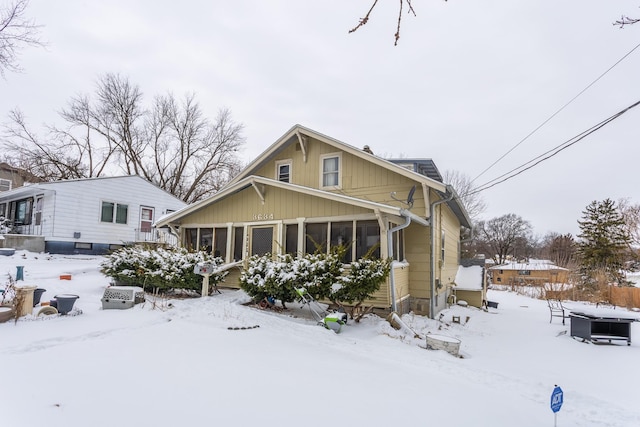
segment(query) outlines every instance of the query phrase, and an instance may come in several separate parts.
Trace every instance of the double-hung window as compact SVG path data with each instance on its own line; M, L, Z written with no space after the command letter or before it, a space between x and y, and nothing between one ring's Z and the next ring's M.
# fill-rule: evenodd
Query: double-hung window
M279 181L289 183L291 182L291 170L292 166L290 160L283 160L285 161L280 161L276 163L276 179Z
M120 224L127 224L128 210L128 205L113 202L103 201L101 209L101 222L104 222Z
M328 154L321 157L321 187L341 187L341 157L339 153Z
M12 181L7 179L4 179L0 178L0 191L8 191L12 189Z

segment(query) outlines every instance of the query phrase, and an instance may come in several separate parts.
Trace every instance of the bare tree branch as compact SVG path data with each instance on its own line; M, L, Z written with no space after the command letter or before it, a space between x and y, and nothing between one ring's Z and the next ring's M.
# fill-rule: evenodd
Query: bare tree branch
M0 9L0 74L4 77L6 69L14 72L21 71L18 61L19 53L24 46L43 46L44 44L38 37L41 26L37 25L32 20L25 18L25 13L28 6L28 0L17 0Z
M458 171L454 171L446 170L443 177L444 182L453 186L468 214L473 223L477 222L479 217L486 209L486 204L482 197L480 197L480 193L474 191L475 187L471 178L468 176Z
M81 156L70 154L68 149L63 145L50 144L40 141L36 135L29 130L23 114L18 110L12 110L9 114L10 124L4 126L4 135L8 141L3 144L7 153L12 153L12 158L19 167L38 177L46 179L67 179L80 178L86 176L86 167L82 162Z
M400 37L400 33L402 13L403 7L405 2L407 3L408 9L407 13L411 13L416 16L415 10L414 10L410 0L400 0L398 16L396 33L394 35L395 40L393 45L396 46ZM361 27L367 24L370 18L370 16L375 7L377 6L378 0L374 0L370 8L364 17L360 19L358 25L350 30L349 29L349 33L352 33L356 31Z
M631 18L627 16L623 15L622 15L620 19L615 21L612 25L617 26L622 29L626 25L632 25L636 23L640 22L640 18Z

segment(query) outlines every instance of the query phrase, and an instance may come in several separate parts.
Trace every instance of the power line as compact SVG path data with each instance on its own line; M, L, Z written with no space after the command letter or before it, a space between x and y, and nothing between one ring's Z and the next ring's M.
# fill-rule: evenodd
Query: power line
M470 181L473 182L484 174L519 146L562 111L597 82L639 47L640 47L640 42L599 76L576 95L529 133L516 144L485 169L481 173Z
M466 195L475 194L495 186L516 176L546 160L575 144L600 129L630 110L640 105L640 100L586 130L548 151L523 164L488 182L477 187Z

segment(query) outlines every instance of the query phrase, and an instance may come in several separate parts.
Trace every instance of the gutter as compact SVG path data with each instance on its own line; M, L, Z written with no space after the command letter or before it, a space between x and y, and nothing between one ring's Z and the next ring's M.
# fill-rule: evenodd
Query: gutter
M405 209L400 209L400 213L405 219L405 223L392 228L387 231L387 243L388 257L392 259L393 257L393 239L392 237L393 233L408 227L411 224L412 220L424 226L429 226L429 222ZM392 303L392 312L397 312L394 270L392 265L390 272L390 287Z
M429 219L431 239L430 240L430 299L429 318L434 320L435 310L435 267L436 263L434 250L435 246L435 233L434 214L436 206L449 201L453 199L454 195L453 188L449 185L447 185L447 198L436 201L430 204L430 214Z

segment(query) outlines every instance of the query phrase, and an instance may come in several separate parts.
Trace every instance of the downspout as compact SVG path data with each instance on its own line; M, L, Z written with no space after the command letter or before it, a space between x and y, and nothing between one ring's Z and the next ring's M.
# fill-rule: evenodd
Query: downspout
M392 228L387 231L387 239L388 257L392 259L393 257L393 243L392 234L403 229L408 227L411 223L413 217L419 224L427 226L428 222L421 218L404 209L400 209L400 213L405 219L405 223ZM396 296L395 289L395 282L394 271L393 266L390 271L390 287L392 303L392 311L397 312Z
M434 215L436 206L449 201L453 199L454 193L452 187L448 185L446 186L447 196L445 199L438 200L430 204L430 215L429 219L431 239L430 240L430 301L429 318L434 320L435 310L435 267L436 263L434 250L436 245L435 242L435 226Z

